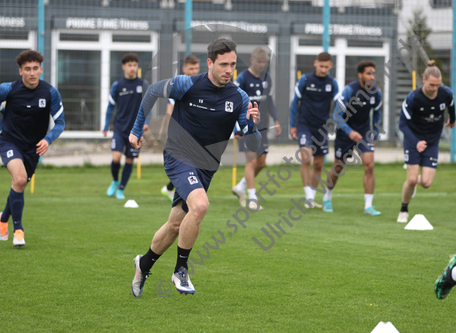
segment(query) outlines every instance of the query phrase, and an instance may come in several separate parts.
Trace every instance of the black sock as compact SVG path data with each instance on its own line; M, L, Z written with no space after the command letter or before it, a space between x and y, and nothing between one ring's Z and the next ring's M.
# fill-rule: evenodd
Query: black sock
M154 264L160 257L162 255L159 255L155 253L149 248L148 252L143 256L141 257L140 262L140 268L142 272L146 272L150 271L150 270Z
M177 260L174 273L175 272L176 272L182 267L183 267L188 270L188 266L187 263L191 249L185 250L187 249L183 249L178 246L178 253Z
M131 175L133 167L133 164L131 163L125 163L122 173L121 183L120 184L119 189L123 190L125 188L128 181Z
M408 212L408 204L402 203L401 210L401 212Z
M112 176L114 181L118 181L118 177L120 168L120 162L118 163L112 162L111 165L111 170Z
M167 190L170 191L174 190L174 186L171 181L167 184Z

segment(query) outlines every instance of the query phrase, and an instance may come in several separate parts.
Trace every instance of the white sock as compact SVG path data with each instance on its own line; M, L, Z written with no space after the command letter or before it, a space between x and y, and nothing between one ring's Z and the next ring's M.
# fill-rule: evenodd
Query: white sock
M305 186L304 188L305 196L306 194L306 199L309 200L309 201L314 200L316 191L315 191L311 188L309 186Z
M326 192L323 197L323 200L327 201L332 200L332 195L333 189L330 190L327 186L326 188Z
M365 203L365 208L363 209L366 209L372 206L373 196L375 195L371 194L366 194L364 195Z
M243 192L247 188L247 184L245 178L246 177L243 177L240 182L236 185L237 190Z
M254 188L252 189L247 189L249 199L253 199L257 200L256 191L256 189Z
M456 267L452 267L454 268L451 270L451 278L454 280L452 281L456 281L456 269L455 269Z

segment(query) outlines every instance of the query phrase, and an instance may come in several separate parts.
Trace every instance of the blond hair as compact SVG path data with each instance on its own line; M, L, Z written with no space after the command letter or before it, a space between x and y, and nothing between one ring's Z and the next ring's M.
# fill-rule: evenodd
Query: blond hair
M260 47L256 47L252 52L251 57L257 59L264 59L269 60L269 56L267 52L262 48Z
M427 64L427 68L425 69L423 73L423 77L427 79L430 77L428 76L432 76L436 78L440 78L441 77L441 73L440 69L436 66L436 62L434 60L430 60Z

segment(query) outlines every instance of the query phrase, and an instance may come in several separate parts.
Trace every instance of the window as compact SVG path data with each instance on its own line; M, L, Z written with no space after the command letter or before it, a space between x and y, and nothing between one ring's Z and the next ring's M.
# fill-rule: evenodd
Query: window
M452 7L452 0L430 0L430 3L431 7L436 8L443 8Z

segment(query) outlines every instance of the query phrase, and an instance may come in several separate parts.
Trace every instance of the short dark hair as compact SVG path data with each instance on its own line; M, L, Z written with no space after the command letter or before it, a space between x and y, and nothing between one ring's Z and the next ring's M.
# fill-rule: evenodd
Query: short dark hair
M127 53L129 54L125 54L122 59L122 64L125 64L129 62L134 62L139 63L139 60L137 55L133 53Z
M317 59L315 60L323 62L324 61L332 61L332 56L327 52L322 52L317 55Z
M376 68L375 63L369 60L365 60L358 63L357 68L357 72L360 73L364 73L365 68L367 67L371 67Z
M189 55L184 58L184 65L192 65L199 64L200 60L197 57L193 55Z
M237 44L233 41L228 39L222 38L220 38L213 41L209 44L207 49L208 51L208 58L214 63L218 55L223 55L224 53L235 52L237 55L236 48Z
M41 53L37 51L33 50L27 50L22 52L16 57L16 61L19 67L21 67L24 63L37 61L36 62L42 63L44 59Z

